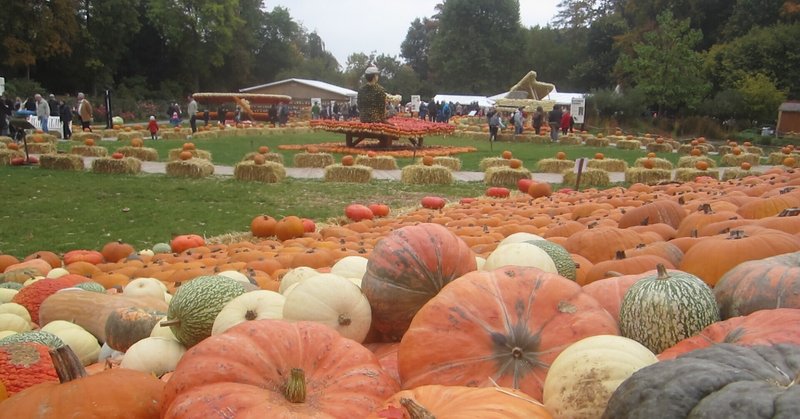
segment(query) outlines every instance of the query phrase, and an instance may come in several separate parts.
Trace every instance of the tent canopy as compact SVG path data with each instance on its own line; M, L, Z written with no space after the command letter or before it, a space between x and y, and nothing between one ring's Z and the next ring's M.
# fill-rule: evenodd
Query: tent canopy
M494 106L494 101L484 96L457 95L441 94L437 94L433 99L437 102L443 102L443 101L461 104L462 105L468 105L476 101L480 107L489 107Z

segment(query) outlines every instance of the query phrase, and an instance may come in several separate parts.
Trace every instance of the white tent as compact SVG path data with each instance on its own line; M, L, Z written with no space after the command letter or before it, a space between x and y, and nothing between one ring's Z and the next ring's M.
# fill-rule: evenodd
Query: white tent
M555 89L542 99L555 101L556 104L561 105L572 105L572 98L578 98L586 96L581 93L561 93ZM494 101L504 98L509 93L505 92L490 97L487 99Z
M462 105L468 105L476 101L480 107L489 107L494 106L494 101L484 96L455 95L437 94L433 99L437 102L443 102L443 101L461 104Z

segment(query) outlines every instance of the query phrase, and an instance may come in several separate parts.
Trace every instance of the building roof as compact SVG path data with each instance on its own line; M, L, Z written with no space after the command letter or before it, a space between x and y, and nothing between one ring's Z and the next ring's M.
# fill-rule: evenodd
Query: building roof
M786 112L800 112L800 102L796 101L792 101L790 102L785 102L780 105L779 110L779 111Z
M433 99L437 102L441 102L443 101L462 104L463 105L468 105L476 101L480 107L489 107L494 105L494 101L484 96L456 95L444 94L437 94Z
M261 85L244 88L239 90L241 92L246 92L256 90L267 87L283 84L290 82L294 82L302 84L341 95L355 97L358 93L355 91L328 83L322 81L294 78L287 79Z

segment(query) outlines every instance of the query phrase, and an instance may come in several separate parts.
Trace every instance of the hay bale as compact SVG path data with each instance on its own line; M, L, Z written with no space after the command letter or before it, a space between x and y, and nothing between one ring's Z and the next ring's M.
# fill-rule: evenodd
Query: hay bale
M116 159L103 157L97 159L92 162L92 172L96 173L111 174L138 174L141 170L141 161L135 158L127 157L120 159Z
M604 138L607 138L611 144L615 144L619 142L620 141L624 141L628 138L627 137L622 135L609 135Z
M123 132L118 132L117 136L117 140L120 141L130 141L137 138L142 139L144 138L144 134L142 132L138 131L121 131Z
M511 164L509 159L505 159L501 157L488 157L482 159L479 164L479 169L484 172L490 168L495 167L507 167Z
M304 152L295 154L294 159L294 167L321 168L334 164L334 157L329 153L311 153Z
M277 163L283 165L284 163L283 155L279 153L272 153L268 153L262 154L267 162L272 162ZM256 155L261 153L254 152L250 152L243 157L242 161L252 161Z
M631 140L623 139L616 142L616 146L618 149L631 150L637 150L641 148L641 142L637 140Z
M644 167L644 163L648 160L652 161L654 169L671 170L673 169L673 164L668 160L661 158L649 158L645 157L643 158L639 158L635 161L634 166L637 167Z
M219 137L220 135L220 131L216 130L208 130L204 131L199 131L194 134L193 134L192 138L195 140L206 139L214 139Z
M70 149L70 154L74 154L86 157L105 157L108 155L108 151L105 147L97 146L91 146L80 145L74 146Z
M188 134L181 131L175 132L177 131L166 130L168 131L161 131L159 134L159 138L165 140L186 140Z
M133 157L143 161L158 161L159 157L157 150L153 148L143 147L135 147L125 146L117 149L116 152L122 153L126 157Z
M582 144L582 139L580 136L572 135L574 134L570 134L566 136L559 136L558 143L561 145L578 145ZM550 138L548 137L544 137L549 141L547 142L551 142Z
M103 138L112 138L116 137L119 133L119 131L115 129L106 129L99 131Z
M592 168L588 168L582 172L581 181L579 187L604 187L610 185L610 178L608 172L598 169ZM563 182L565 185L574 186L576 182L577 174L571 170L563 171Z
M59 137L57 137L51 134L45 133L35 133L31 134L26 134L25 139L28 144L37 143L51 143L55 144L58 140ZM38 142L37 140L38 137Z
M628 167L626 162L622 160L618 159L605 159L600 160L596 159L592 159L587 162L587 167L592 168L603 170L609 172L624 172Z
M210 161L212 160L212 156L210 152L204 150L194 149L195 150L190 150L192 154L192 158L203 159ZM168 160L172 161L176 160L180 160L180 153L185 150L181 149L170 149L168 155Z
M271 161L267 161L261 165L257 165L251 160L245 160L236 164L234 168L234 178L238 180L247 181L256 181L266 183L277 183L282 181L286 176L285 168L282 164Z
M340 164L334 164L325 167L324 178L325 182L337 182L360 183L368 183L372 177L372 168L367 166L358 165L348 166L344 166Z
M636 168L631 168L625 171L625 183L641 183L651 185L664 181L671 181L671 170L661 169L647 169L640 167L634 167Z
M656 140L655 138L649 137L641 137L640 140L641 144L646 147L648 145L655 142Z
M502 167L499 166L495 167L491 167L486 170L484 177L484 183L490 186L495 186L516 187L519 180L524 178L529 179L531 178L531 174L529 170L524 168L514 169L507 167Z
M703 176L707 176L719 180L719 170L713 169L704 170L700 170L693 168L680 168L676 170L675 180L678 181L685 182L694 181L698 177Z
M721 155L728 154L732 152L733 147L729 145L723 145L718 148L718 149L719 154Z
M74 141L83 143L86 139L91 139L95 141L100 141L102 138L100 134L93 132L86 132L81 131L81 132L74 132L71 138Z
M781 152L774 152L769 154L768 159L768 165L782 165L784 160L788 157L793 157L796 161L800 159L800 154L795 153L785 154Z
M575 163L573 160L568 160L566 159L562 160L549 158L547 159L542 159L537 162L536 172L545 173L562 173L566 170L574 167Z
M759 156L763 156L764 154L764 150L760 147L754 146L750 146L748 147L743 147L743 149L746 153L755 154Z
M585 142L586 147L587 146L598 147L605 147L609 146L610 142L610 140L606 138L588 137Z
M709 150L709 147L706 147L702 144L698 144L698 146L693 146L690 144L683 144L678 148L677 152L680 154L684 154L687 155L691 154L692 150L696 149L700 150L701 154L707 154Z
M452 157L446 156L437 156L433 158L433 164L443 166L453 171L459 171L461 168L461 163L460 159ZM422 164L422 158L418 158L415 164Z
M10 165L10 161L15 158L20 157L24 158L25 156L24 152L17 150L4 149L0 149L0 166L6 166Z
M214 173L214 166L209 160L200 158L193 158L188 160L179 160L171 161L166 164L166 172L167 176L177 177L200 178L209 176Z
M499 133L496 138L496 141L501 142L510 142L514 141L515 137L515 136L512 131L512 133Z
M716 167L716 161L706 156L684 156L679 158L677 166L680 168L688 168L695 169L697 161L703 161L707 163L710 169Z
M742 179L749 176L759 176L763 174L763 172L752 170L744 170L740 168L727 168L723 173L723 180Z
M13 143L14 141L11 137L5 136L0 136L0 143L7 144L5 145Z
M50 142L46 142L42 143L28 143L27 147L29 153L34 154L43 154L56 153L57 149L55 144Z
M393 156L379 156L371 157L362 155L356 156L355 163L357 165L361 165L370 167L376 170L397 170L398 166L396 160Z
M74 154L44 154L40 156L40 167L44 169L75 171L83 171L85 167L84 162L82 157Z
M673 145L666 142L662 143L652 142L647 145L646 148L648 152L657 152L655 153L664 152L669 153L673 151Z
M720 162L720 166L735 167L739 167L742 162L747 162L754 166L759 165L760 163L760 156L756 154L743 153L738 155L732 154L726 154L721 157Z
M443 166L427 166L414 164L403 167L401 173L401 182L408 184L451 184L453 181L453 176L450 170Z

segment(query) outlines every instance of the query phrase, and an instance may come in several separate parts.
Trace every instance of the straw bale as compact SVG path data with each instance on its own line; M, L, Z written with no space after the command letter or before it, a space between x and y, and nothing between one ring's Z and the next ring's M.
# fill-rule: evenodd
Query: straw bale
M103 157L97 159L92 162L92 172L96 173L111 174L138 174L141 170L141 160L131 157L127 157L120 159L116 159Z
M116 137L119 133L119 131L115 129L106 129L99 131L103 138L111 138Z
M653 142L646 146L647 151L650 152L672 152L673 150L673 145L667 142L663 143L659 143Z
M0 166L6 166L10 165L10 161L14 158L19 157L25 158L25 153L20 150L0 149Z
M575 136L577 135L569 134L571 135L563 136L559 136L558 143L562 145L578 145L582 144L582 138L579 136ZM548 141L552 141L547 136Z
M750 146L748 147L743 147L743 149L746 153L755 154L759 156L763 156L764 154L764 150L760 147L754 146Z
M44 169L62 170L71 171L83 171L85 167L84 162L82 157L74 154L44 154L40 156L40 167Z
M644 162L648 160L652 161L654 169L671 170L673 169L673 164L669 160L661 158L649 158L645 157L643 158L639 158L635 161L634 166L637 167L644 167Z
M692 150L696 148L700 150L701 154L707 154L709 150L708 147L703 147L703 144L698 144L697 146L693 146L690 144L683 144L678 148L677 152L680 154L684 154L687 155L691 154Z
M588 168L582 172L581 181L579 187L604 187L610 185L610 178L608 172L598 169ZM566 185L574 186L576 182L577 174L570 170L563 172L563 183Z
M74 141L83 143L86 139L93 139L94 141L98 141L102 140L102 136L95 132L84 132L76 132L71 136L71 140Z
M705 161L708 165L710 169L716 167L716 161L706 156L684 156L679 158L678 165L677 163L678 168L688 168L695 169L697 161Z
M514 135L512 130L512 132L504 133L499 133L496 138L496 141L501 142L510 142L514 141L514 139L515 135Z
M650 144L654 143L656 141L655 138L649 137L641 137L640 140L641 144L646 147L647 146Z
M616 159L605 159L600 160L596 159L590 159L587 163L587 167L592 168L604 170L608 172L624 172L628 168L627 164L624 160Z
M600 147L605 147L609 146L610 142L607 138L588 137L585 142L586 147L587 146Z
M188 160L179 160L171 161L166 164L166 172L167 176L178 177L199 178L209 176L214 173L214 166L209 160L200 158L193 158Z
M637 150L641 148L641 142L637 140L631 140L623 139L616 142L616 146L618 149L631 150Z
M136 147L126 146L124 147L120 147L115 151L121 153L127 157L133 157L143 161L158 161L159 157L157 149L146 147Z
M796 161L800 160L800 154L795 153L785 154L781 152L772 152L768 157L768 165L782 165L784 160L788 157L793 157Z
M108 155L108 151L105 147L97 146L92 146L79 145L73 146L70 150L70 154L75 154L86 157L105 157Z
M720 166L735 167L739 167L742 162L747 162L754 166L759 165L760 163L760 156L756 154L744 153L739 155L729 154L723 155L720 160Z
M55 144L50 142L38 143L29 143L27 144L28 152L32 154L41 154L56 153L57 149Z
M272 152L268 153L262 154L267 162L272 162L277 163L283 165L284 163L283 155L279 153L273 153ZM242 161L254 160L255 155L260 154L256 152L250 152L243 157Z
M295 154L294 159L294 167L317 168L323 168L332 164L334 164L334 157L329 153L309 153L304 152Z
M166 130L159 133L159 138L165 140L186 140L188 134L181 131L179 132L174 131L170 130Z
M196 140L203 139L213 139L218 138L221 132L217 130L209 130L205 131L199 131L193 134L192 138Z
M372 168L367 166L358 165L348 166L344 166L339 164L328 165L325 169L324 178L325 182L338 182L361 183L368 183L372 177Z
M611 142L609 143L615 144L620 141L624 141L626 140L626 136L620 135L609 135L604 138L606 138Z
M723 180L742 179L749 176L759 176L763 174L763 172L752 170L744 170L740 168L726 168L723 173Z
M0 149L6 149L7 147L6 143L0 142Z
M728 154L732 152L733 147L729 145L723 145L718 147L718 153L721 155Z
M487 170L492 167L507 167L511 164L509 159L505 159L501 157L487 157L480 160L479 166L480 170L485 172Z
M490 186L497 186L516 187L518 181L523 178L528 179L532 178L529 170L524 168L514 169L507 167L491 167L486 170L484 177L484 183Z
M286 176L286 172L283 165L272 161L267 161L261 165L257 165L251 160L246 160L236 164L234 168L234 178L238 180L249 181L256 181L266 183L277 183L282 181Z
M380 155L373 157L362 155L360 155L355 158L355 165L361 165L370 167L376 170L397 170L398 166L396 160L393 156L384 156Z
M702 176L706 176L711 177L715 179L719 179L719 170L716 169L700 170L693 168L678 168L676 171L675 180L678 181L685 182L694 181L698 177Z
M39 137L42 142L55 144L60 137L57 137L51 134L45 133L35 133L31 134L26 134L25 139L28 144L36 143L35 137Z
M640 167L632 168L625 171L625 182L632 184L635 183L642 183L650 185L656 184L663 181L671 181L671 170L659 169L647 169Z
M14 141L11 137L5 136L0 136L0 143L7 144L13 143Z
M453 181L453 176L451 171L445 167L441 166L432 166L416 165L416 164L403 167L401 173L401 182L408 184L451 184Z
M136 138L143 139L145 138L145 136L142 132L138 131L122 131L117 134L117 140L120 141L130 141ZM148 139L149 137L149 132L148 134Z
M195 150L190 150L192 154L193 158L204 159L210 161L213 159L211 153L205 150L193 149ZM170 149L168 155L168 160L172 161L176 160L180 160L180 153L185 150L181 149Z
M433 158L433 164L442 166L446 167L451 170L455 171L459 171L461 168L461 163L460 159L452 157L446 156L437 156ZM418 158L415 164L422 164L422 158Z
M537 162L537 167L535 171L545 173L562 173L566 170L574 167L575 163L573 160L566 160L568 159L561 160L550 158L546 159L542 159Z

